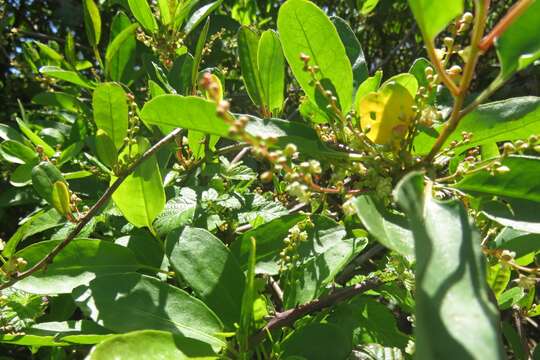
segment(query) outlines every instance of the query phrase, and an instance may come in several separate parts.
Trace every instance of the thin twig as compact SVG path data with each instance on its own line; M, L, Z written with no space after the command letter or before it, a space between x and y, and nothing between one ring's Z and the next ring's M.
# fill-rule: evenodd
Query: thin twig
M513 309L512 312L513 317L517 332L518 336L519 336L523 352L524 352L525 356L526 359L530 359L530 351L525 327L524 327L521 319L521 315L518 309Z
M441 132L431 150L425 159L426 163L432 162L431 161L443 146L450 135L454 132L463 116L461 113L470 84L473 78L476 65L481 54L478 45L483 35L485 28L490 0L484 0L484 5L477 8L478 12L476 16L471 39L469 60L467 62L464 69L462 79L457 93L455 99L452 111L450 118Z
M269 275L268 280L271 292L274 296L274 301L278 310L282 310L283 308L283 292L279 286L279 284L270 276Z
M357 274L357 268L361 266L368 261L380 253L385 250L385 247L379 244L375 245L365 252L360 254L351 262L347 266L341 273L341 274L336 277L335 281L340 284L344 284L346 283Z
M42 259L26 271L19 273L12 277L6 282L0 285L0 290L8 287L40 270L45 269L53 260L82 230L85 226L99 211L109 200L113 194L128 176L141 164L157 152L162 147L174 139L175 136L180 133L181 129L176 129L164 137L149 149L139 158L123 173L116 180L105 192L83 217L79 219L75 228L70 232L66 238L55 247Z
M347 300L357 295L374 288L383 283L378 277L373 277L367 279L360 283L350 287L338 289L328 295L292 309L277 313L267 324L266 326L253 335L250 341L251 345L255 346L262 341L271 330L291 325L298 319L308 314L316 312L342 301Z
M234 164L238 162L249 152L251 148L249 147L245 147L232 159L231 164Z
M520 17L528 8L535 0L521 0L513 5L510 9L505 15L490 32L490 33L483 38L479 45L480 50L484 52L490 49L496 39L500 37L514 21Z

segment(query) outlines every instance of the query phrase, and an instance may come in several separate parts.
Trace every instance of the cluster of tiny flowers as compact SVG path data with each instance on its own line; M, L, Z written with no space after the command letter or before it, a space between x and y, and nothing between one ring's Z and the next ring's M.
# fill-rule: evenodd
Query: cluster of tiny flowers
M306 230L307 229L313 226L313 224L310 219L306 219L305 221L301 221L290 229L287 236L284 240L284 249L279 253L280 257L279 261L280 271L291 270L298 265L299 259L298 248L301 243L308 241L308 234Z

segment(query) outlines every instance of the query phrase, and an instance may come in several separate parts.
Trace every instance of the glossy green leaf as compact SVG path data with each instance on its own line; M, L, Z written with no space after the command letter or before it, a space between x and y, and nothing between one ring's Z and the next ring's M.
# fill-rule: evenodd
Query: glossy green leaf
M216 336L223 330L223 325L217 317L204 303L178 288L150 277L134 273L111 275L97 278L90 282L89 286L77 288L73 293L77 303L89 317L106 328L118 332L126 332L138 330L160 330L167 331L205 342L218 349L224 345L224 341Z
M31 164L35 162L38 158L37 151L17 141L13 140L6 140L0 144L0 156L6 161L17 164Z
M416 263L416 319L415 323L416 357L423 359L503 359L505 355L498 330L498 311L489 298L485 272L485 260L481 252L479 234L471 225L465 208L457 201L438 202L428 194L424 194L423 174L415 172L407 175L400 181L395 192L395 198L404 210L410 222L415 241ZM474 333L476 336L462 336L467 333Z
M536 35L537 31L537 25L540 21L540 2L532 0L526 11L517 18L503 33L500 37L496 39L495 44L501 65L501 71L500 76L504 79L508 79L512 74L525 68L531 64L540 57L540 41Z
M67 93L55 91L56 92L43 92L36 95L32 98L32 102L40 105L49 106L53 106L61 108L70 111L76 112L80 108L80 103L78 99L74 95Z
M353 72L344 46L335 27L323 11L311 2L304 0L289 0L280 7L277 24L285 56L296 78L309 98L314 102L318 102L323 95L317 93L316 88L311 84L312 78L310 74L304 70L304 63L300 57L302 53L310 57L309 65L319 66L318 78L326 88L334 93L342 110L347 113L352 106L353 83Z
M101 36L101 18L98 7L94 1L95 0L83 0L84 19L84 23L87 36L89 42L92 47L95 47L99 44Z
M481 209L487 217L504 226L507 226L517 230L528 232L536 234L540 234L540 213L537 211L539 202L515 199L505 199L503 198L496 201L486 201L481 204Z
M222 137L231 138L228 124L216 114L216 104L198 97L174 95L162 95L146 103L141 113L141 117L146 123L171 128L180 127ZM273 145L277 147L284 147L290 143L296 144L300 152L308 154L312 157L319 158L348 159L348 154L331 149L322 142L313 128L302 123L276 119L264 119L248 116L249 120L245 130L252 136L258 136L264 139L272 138L276 140Z
M414 260L414 241L411 230L409 228L405 217L397 214L386 211L383 206L368 195L364 195L355 199L353 203L356 209L357 214L370 235L376 238L384 246L395 251L410 260Z
M153 230L152 225L153 220L160 214L165 205L165 196L162 179L156 157L152 156L137 167L133 173L129 175L113 194L112 198L114 202L128 221L137 227L141 227L146 226ZM147 138L139 138L137 144L132 146L133 155L138 154L142 154L149 146ZM116 179L113 175L111 178L111 185Z
M509 156L501 161L502 165L508 168L508 172L492 175L486 170L482 171L478 171L466 176L453 187L466 192L471 192L480 194L495 195L525 200L540 202L540 185L538 181L540 177L540 158L528 156Z
M217 355L208 344L201 341L163 331L149 330L137 331L112 337L95 346L87 357L88 360L126 360L141 359L150 360L173 359L183 360L192 359L218 359Z
M363 3L361 8L360 11L362 15L367 15L373 11L374 11L380 0L365 0Z
M194 59L192 55L187 53L175 59L171 68L167 76L169 82L172 87L176 90L178 94L183 95L190 95L193 81L192 78L192 70L194 66Z
M206 230L196 228L186 227L180 232L174 232L168 235L166 245L168 258L176 273L189 284L195 292L218 316L229 330L234 330L233 324L240 322L240 313L245 281L245 277L237 262L223 242Z
M498 263L488 268L487 278L487 282L494 294L497 299L506 288L510 280L511 276L511 269L510 265Z
M98 129L97 133L96 131L95 143L97 155L100 161L107 166L111 167L115 165L117 161L117 150L113 141L109 135L103 129Z
M193 65L191 71L192 71L191 75L192 85L191 94L195 94L197 87L197 82L199 79L199 69L202 61L204 46L205 46L210 26L210 18L208 18L203 27L198 37L196 44L195 51L193 57Z
M465 116L459 123L456 129L449 137L445 143L445 147L452 141L461 141L461 132L471 132L473 136L469 143L455 147L455 152L458 153L468 148L488 143L504 141L511 141L519 139L525 139L532 134L540 133L540 97L524 97L512 98L479 106L476 110ZM417 154L427 154L435 142L439 128L433 134L421 133L414 139L414 149Z
M132 251L140 264L156 269L160 268L164 258L164 247L162 242L151 234L147 229L136 229L131 231L129 235L117 238L114 243L126 247Z
M238 53L241 67L242 75L246 89L250 97L254 104L260 107L264 105L265 95L259 73L258 62L258 56L259 36L255 31L248 27L243 26L240 29L237 36L238 44Z
M108 45L105 56L105 61L106 73L110 76L111 80L127 83L133 75L134 60L136 47L136 40L135 35L136 29L140 26L137 24L132 24L127 16L123 13L118 13L113 19L111 27L111 40Z
M408 72L414 76L418 82L418 86L424 87L427 91L429 87L429 81L427 80L426 69L429 67L433 69L433 65L426 58L420 58L415 60ZM427 104L433 104L435 100L436 92L436 87L431 87L431 91L429 92L429 96L427 99Z
M34 41L34 42L38 47L40 51L41 55L48 58L54 62L57 63L63 60L63 56L61 54L51 47L45 44L38 41Z
M506 249L515 252L517 259L532 253L533 254L540 252L540 234L529 233L517 230L507 227L500 232L494 240L494 246L499 249Z
M231 244L231 251L237 258L242 268L247 270L250 248L250 241L251 237L255 237L257 244L256 269L256 273L274 275L279 273L279 254L285 246L284 240L290 229L299 222L306 219L306 215L294 214L290 214L279 218L258 227L245 233ZM318 215L311 216L314 227L306 230L308 234L308 239L299 246L298 252L304 261L308 260L322 254L333 246L341 242L346 236L346 232L343 226L326 217Z
M128 0L129 7L132 13L135 18L141 25L144 29L152 33L156 32L158 29L158 25L150 7L147 0Z
M313 323L297 329L280 344L283 351L283 358L288 358L316 360L341 359L346 359L350 354L352 350L352 345L350 339L345 332L335 325L327 323Z
M284 104L285 76L285 60L279 38L277 33L271 30L263 32L258 43L257 58L258 70L262 92L264 106L265 104L274 116L280 113Z
M359 253L364 249L367 244L367 239L362 238L360 239L349 239L341 240L337 242L329 248L314 256L308 255L307 259L300 257L300 264L293 269L288 271L281 277L281 281L284 294L284 306L287 308L293 308L317 298L325 292L327 286L333 281L335 276Z
M510 308L516 304L525 296L525 290L521 287L514 287L507 290L500 295L498 299L499 309L501 310L505 310Z
M3 257L10 258L14 254L19 243L27 238L31 236L50 229L61 226L63 222L63 219L57 211L53 209L39 211L23 219L24 223L18 227L17 231L9 238L2 252Z
M18 166L10 175L9 181L12 186L16 187L23 187L31 184L31 174L33 167L37 164L38 160L37 158L35 161L27 164L23 164Z
M77 239L71 242L57 255L52 263L47 266L47 270L38 272L16 283L15 288L37 294L54 294L69 293L78 286L85 284L98 277L106 275L135 271L140 267L130 249L103 240ZM60 241L56 240L49 240L40 242L29 246L17 252L14 256L24 258L30 267L46 256Z
M253 320L256 320L256 302L257 290L255 287L255 281L256 251L256 239L252 236L249 241L250 245L250 248L247 267L246 277L246 281L242 298L241 309L241 316L237 333L238 341L241 351L246 351L249 347L249 338L251 331ZM266 307L265 305L262 313L266 313Z
M48 202L52 204L52 196L53 186L57 181L66 182L60 171L51 163L47 161L43 161L35 166L32 171L32 182L34 189L38 194L38 195L44 199Z
M224 136L228 136L229 125L224 122L222 118L218 117L216 113L216 104L199 97L174 95L162 95L146 103L141 112L141 117L146 123L173 128L183 128L191 130L195 130L209 134Z
M94 90L92 102L94 114L94 120L98 128L106 132L113 141L116 149L120 149L124 143L124 139L127 135L128 123L128 112L127 95L119 84L113 83L102 83Z
M419 86L418 81L414 75L409 73L404 73L393 76L385 81L381 87L383 87L388 84L394 82L402 86L407 89L412 97L415 98Z
M31 130L29 126L25 122L20 119L16 119L18 125L21 131L34 145L42 147L43 151L47 156L52 157L56 151L47 143Z
M453 19L462 14L464 7L463 0L446 0L442 1L422 0L408 0L409 5L424 37L430 41L433 41L436 36L447 27L447 26Z
M369 77L360 84L356 92L354 109L359 113L360 107L360 103L363 97L372 92L376 92L379 88L381 83L382 75L382 71L377 71L373 77Z
M24 330L24 334L0 334L0 342L28 346L34 346L38 347L45 346L72 346L76 344L96 344L112 336L108 330L88 320L71 320L60 322L48 322L35 324L31 327Z
M193 13L189 19L186 23L184 27L184 32L189 35L197 26L215 10L219 7L223 0L219 0L217 1L211 2L205 5L193 12Z
M331 19L345 48L347 56L351 64L353 73L353 85L354 89L357 89L359 85L367 79L369 74L364 54L360 43L355 34L347 22L341 18L334 15Z
M89 89L92 89L96 86L88 80L80 76L77 72L65 70L56 66L42 66L39 70L42 74L56 79L61 80Z
M388 307L376 301L373 297L359 296L348 302L338 304L328 319L329 323L333 324L339 327L350 336L352 335L352 341L353 345L368 344L376 343L391 347L403 348L407 345L408 337L398 329L395 317Z
M175 14L171 14L171 11L175 10L175 8L177 5L176 0L171 1L167 0L158 0L157 3L159 7L160 17L160 19L163 25L167 25L171 23L172 17Z

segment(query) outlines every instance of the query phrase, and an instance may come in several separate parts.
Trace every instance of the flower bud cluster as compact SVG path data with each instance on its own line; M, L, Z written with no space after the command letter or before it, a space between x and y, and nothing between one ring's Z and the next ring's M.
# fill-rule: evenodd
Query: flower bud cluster
M291 270L299 264L300 257L298 251L300 244L307 241L309 236L307 230L314 226L310 218L300 222L290 228L287 236L284 240L284 249L279 253L280 258L279 260L280 272L286 270Z

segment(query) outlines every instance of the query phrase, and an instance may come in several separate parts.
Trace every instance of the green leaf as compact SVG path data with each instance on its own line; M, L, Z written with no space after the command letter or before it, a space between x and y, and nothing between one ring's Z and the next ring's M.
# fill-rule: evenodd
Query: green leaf
M242 75L246 89L250 97L254 104L260 107L268 104L264 104L265 97L259 73L258 62L258 57L259 35L253 30L245 26L242 26L239 31L237 36L238 46L238 52L241 68Z
M162 179L157 161L154 155L137 167L133 173L129 175L113 194L112 198L114 202L128 221L137 227L141 227L146 226L153 230L152 225L153 220L160 214L165 205L165 196ZM142 155L149 146L147 138L139 138L137 144L132 146L133 154L138 154ZM112 175L110 185L117 179Z
M370 235L376 238L381 244L390 249L395 251L410 260L414 260L414 241L411 230L408 227L406 217L386 211L383 206L368 195L364 195L355 199L353 203L356 209L357 214Z
M283 351L283 359L293 356L311 360L346 359L350 354L353 348L349 336L337 326L327 323L313 323L297 329L280 344Z
M304 62L300 59L301 54L309 55L310 59L309 64L318 66L320 70L317 76L326 88L334 93L343 112L347 112L351 109L353 89L353 72L344 46L339 37L337 30L324 12L311 2L304 0L289 0L280 7L277 24L285 56L294 75L309 98L315 103L323 94L316 94L317 90L311 83L312 77L304 68Z
M178 288L150 277L134 273L128 273L99 277L90 282L89 286L77 288L74 292L76 303L81 306L84 312L100 325L117 332L125 332L150 329L167 331L211 344L214 349L218 349L225 345L224 341L216 336L223 330L223 325L217 317L204 303Z
M18 334L13 335L9 334L4 334L0 335L0 342L25 346L34 346L38 347L45 346L72 346L75 344L96 344L112 336L109 331L89 320L70 320L62 322L48 322L36 324L24 330L24 335Z
M329 322L339 327L345 332L352 335L352 344L355 345L376 343L391 347L405 348L408 341L408 337L398 329L395 316L386 306L367 296L359 296L346 303L339 304L334 309L328 319Z
M345 47L346 53L352 67L353 75L353 88L357 89L360 84L368 78L368 69L364 54L360 43L353 31L347 22L341 18L336 16L332 16L331 19L337 31L342 42Z
M506 288L510 280L511 276L511 267L506 264L498 263L488 268L487 281L488 284L492 290L496 298L498 298Z
M540 250L540 235L517 230L507 227L500 232L494 240L494 247L500 249L506 249L516 253L516 259L518 259L529 254L537 254Z
M263 104L267 106L270 111L275 115L281 113L284 103L285 73L285 61L280 41L276 32L272 30L263 31L258 44L257 59L258 70L262 92L261 94L264 99Z
M530 97L523 97L513 98L481 105L474 111L466 115L459 123L455 131L448 138L444 146L448 146L451 141L461 141L461 132L468 132L473 134L472 139L466 144L458 146L454 149L457 154L469 148L488 143L504 141L511 141L519 139L525 139L532 134L540 133L540 97ZM439 127L433 134L421 133L414 139L414 149L417 154L427 154L435 142L441 128Z
M192 71L191 75L192 85L191 94L196 93L199 70L202 59L204 47L205 46L210 26L210 18L208 18L203 27L198 37L196 44L195 51L193 57L193 65L191 71Z
M450 21L463 13L464 3L463 5L463 0L447 0L443 1L421 0L408 0L409 5L424 37L429 41L433 41L438 34L446 28Z
M98 128L106 132L112 139L116 149L120 149L124 143L124 139L127 135L128 123L128 107L126 94L120 85L115 83L102 83L94 90L92 102L94 114L94 120Z
M380 0L365 0L362 5L361 9L360 10L361 14L365 16L372 12L376 7L378 4Z
M172 66L167 76L169 82L172 87L176 90L178 94L185 95L190 94L193 82L192 77L192 70L194 66L194 59L192 55L188 53L181 56L177 57L174 61Z
M99 129L96 131L95 143L97 155L100 161L107 166L111 168L116 164L117 160L117 150L113 141L106 131Z
M414 76L418 82L418 86L424 87L428 91L429 91L429 95L427 99L427 104L432 104L435 102L436 92L436 87L429 86L429 82L427 79L426 71L425 70L429 67L433 69L433 65L426 58L420 58L415 60L408 72ZM431 92L429 90L431 87Z
M201 341L163 331L149 330L137 331L112 337L106 340L94 347L87 358L89 360L124 360L141 359L150 360L173 359L183 360L188 359L218 359L217 355L208 344Z
M360 84L356 92L354 109L359 113L360 107L360 103L363 97L372 92L376 92L378 90L381 83L382 75L382 71L378 70L374 76L368 78Z
M62 216L54 209L50 209L46 211L43 210L32 214L21 221L23 223L18 227L16 232L10 237L2 252L2 255L7 258L12 257L15 252L17 247L20 242L31 236L50 229L61 226L63 222Z
M250 248L248 261L245 287L242 299L241 312L241 317L239 323L239 327L237 332L238 340L241 351L246 351L249 347L249 336L251 332L251 326L254 320L256 320L254 314L256 312L255 303L257 293L255 286L255 274L256 252L256 240L252 237L250 240ZM266 306L264 306L263 313L266 313Z
M486 201L481 204L481 210L487 217L500 224L518 230L538 234L540 234L540 213L537 211L538 207L538 202L515 199L505 199L503 198L496 201Z
M166 243L167 253L170 263L178 275L187 282L195 292L219 317L229 330L234 330L234 324L239 322L245 278L237 262L223 242L206 230L196 228L186 227L180 232L174 232L168 235Z
M64 70L59 67L55 66L44 66L39 69L40 73L47 76L61 80L89 89L93 89L95 86L92 82L80 76L77 72L73 71Z
M412 97L415 98L419 86L418 81L414 75L409 73L404 73L393 76L385 81L381 87L383 87L390 83L394 82L402 86L407 89Z
M521 287L514 287L506 291L501 294L498 299L499 309L502 311L510 308L514 305L518 303L525 295L524 289Z
M540 158L528 156L510 156L502 159L501 164L509 169L508 172L491 175L488 170L478 171L466 176L453 187L466 192L471 192L478 194L496 195L506 197L532 201L540 202L540 187L538 180L540 177Z
M32 164L36 162L38 158L37 152L33 149L17 141L13 140L6 140L0 144L0 154L3 159L9 162L17 164Z
M360 239L348 239L337 242L329 248L314 256L310 254L305 258L301 255L300 258L300 264L295 266L292 270L288 270L281 278L284 297L283 301L286 308L292 308L298 305L307 303L323 294L326 290L326 286L330 284L334 279L338 272L342 270L356 255L364 249L367 244L367 239L362 238Z
M47 57L54 62L59 62L63 60L63 56L54 49L51 47L45 44L38 41L34 41L34 42L38 47L40 51L41 54Z
M422 173L415 172L407 175L400 181L395 192L395 198L404 210L409 220L415 240L416 264L416 319L415 323L416 355L419 359L454 359L458 358L501 359L505 358L498 328L498 311L489 299L485 271L485 260L480 250L480 241L478 232L472 228L465 208L457 201L438 202L424 192ZM462 336L465 334L475 334L475 336Z
M216 104L212 102L199 97L174 95L163 95L155 98L145 104L141 113L141 117L146 123L161 126L167 126L173 128L182 128L199 131L209 134L224 136L228 136L229 125L224 122L216 113Z
M158 235L162 238L172 231L191 223L194 217L198 202L198 194L195 190L185 187L180 189L179 195L169 200L166 204L163 210L154 221L154 227Z
M155 33L158 29L158 25L155 19L147 0L128 0L129 7L133 15L143 28L151 33Z
M73 112L77 112L80 106L80 102L75 96L68 93L56 91L54 92L42 92L36 95L32 98L32 102L40 105L49 106L53 106L61 108Z
M216 9L217 9L223 0L219 0L207 4L198 9L192 14L190 18L186 23L184 27L184 33L187 35L191 33L198 25Z
M298 214L290 214L279 218L258 227L245 233L240 237L235 240L231 246L231 251L237 258L243 270L247 269L250 247L251 236L255 238L257 242L256 273L274 275L279 273L279 254L285 246L284 239L288 234L290 229L299 222L306 220L306 216ZM307 241L301 243L298 249L298 254L306 261L323 253L333 246L339 243L345 238L346 234L345 228L334 221L326 217L318 215L313 215L311 219L314 225L312 228L307 229L308 237Z
M368 344L370 345L363 346L359 351L355 351L354 354L360 356L366 356L366 360L403 360L407 359L403 354L402 350L398 348L386 347L382 345L378 344Z
M51 163L47 161L43 161L35 166L32 171L32 183L34 188L38 195L44 199L49 203L52 204L52 196L53 186L57 181L66 182L62 175L60 171Z
M48 157L52 157L57 152L53 148L32 131L26 123L20 119L17 118L16 120L19 127L21 131L34 145L42 147L44 152Z
M105 62L106 72L112 80L127 83L131 80L134 72L134 60L136 48L136 39L134 35L139 26L137 23L132 24L124 13L118 13L113 19L111 27L111 34L110 39L112 39L108 44L105 56Z
M68 187L64 181L56 181L53 185L51 194L52 204L55 209L62 215L67 216L72 212L70 207L71 205L70 193Z
M531 64L540 57L540 41L536 35L537 25L540 21L540 2L536 1L532 1L525 12L518 17L503 33L500 37L496 39L495 45L501 65L501 71L500 76L505 80L509 78L512 74L525 68Z
M103 240L75 239L64 248L47 267L46 271L39 271L28 277L17 282L14 287L18 289L37 294L54 294L69 293L75 288L103 275L122 273L138 270L139 266L132 252L126 248ZM44 258L60 241L56 240L49 240L40 242L29 246L17 252L14 256L24 258L28 263L28 268Z
M230 138L229 125L220 117L216 113L216 103L198 97L174 95L161 95L146 103L141 112L141 117L145 123L172 128L181 128L199 131L207 134ZM251 135L265 139L276 139L274 146L283 148L290 143L296 144L300 152L308 154L313 158L324 159L328 158L339 159L345 159L350 158L348 154L331 149L322 142L313 128L301 123L278 119L262 119L251 116L247 116L249 120L245 130Z
M132 251L140 264L156 269L160 268L163 262L164 256L164 247L162 242L155 237L146 229L134 229L129 235L121 237L115 240L115 244L116 244L126 247Z
M95 48L99 44L101 35L101 17L99 12L99 8L93 0L84 0L83 4L84 16L84 20L85 28L88 40L91 46Z
M175 14L171 14L171 10L175 9L177 5L175 0L171 1L171 6L169 4L169 0L158 0L157 2L159 7L160 19L163 25L167 25L171 23L172 17ZM173 9L171 9L172 5Z

